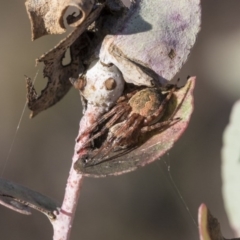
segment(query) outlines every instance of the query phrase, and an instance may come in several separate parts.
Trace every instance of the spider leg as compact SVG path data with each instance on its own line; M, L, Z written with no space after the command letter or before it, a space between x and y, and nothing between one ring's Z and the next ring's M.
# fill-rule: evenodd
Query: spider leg
M131 92L124 95L120 97L119 98L116 105L108 112L101 117L100 120L97 121L88 128L78 137L77 142L79 142L81 138L81 136L85 136L84 135L92 132L97 126L101 124L117 112L122 112L125 107L125 110L127 111L130 109L126 109L127 105L128 106L126 101L130 99L138 90L135 90ZM114 121L113 125L115 123ZM93 140L92 138L91 140Z
M170 119L162 122L159 122L149 126L145 126L141 128L141 133L144 133L157 129L167 126L171 124L173 125L174 124L181 120L181 118L172 118L174 119Z
M113 107L110 111L102 116L99 120L94 123L89 127L78 137L77 142L79 142L81 138L81 136L82 136L86 134L91 133L97 126L101 124L117 112L117 113L123 111L121 110L125 108L126 103L122 103L122 104L117 105Z
M152 122L155 119L159 117L161 117L164 112L164 108L167 103L168 103L172 96L174 92L177 88L177 85L174 85L170 90L166 97L165 98L162 102L160 106L155 113L150 116L149 116L144 120L144 124L145 126Z
M126 106L119 109L114 116L112 116L112 117L101 130L86 141L81 147L78 151L79 154L80 150L87 146L89 143L90 142L104 134L104 133L116 123L123 114L130 110L130 106L126 105ZM93 129L92 126L89 132L90 132L96 128L94 127ZM103 121L99 123L99 120L96 125L95 123L96 126L102 123ZM118 110L118 108L116 109Z
M135 113L131 115L129 120L121 127L118 129L110 139L109 141L112 142L113 140L113 144L112 145L114 149L117 146L122 146L120 145L124 143L125 140L126 146L131 145L131 142L135 142L133 141L136 140L137 140L138 135L133 136L135 130L136 131L137 129L137 133L145 118L140 115ZM129 140L132 140L133 138L135 140L131 141L129 143Z
M133 137L132 134L139 126L142 122L143 121L143 117L138 114L134 113L130 117L126 122L122 122L117 125L117 129L113 132L111 136L107 138L107 139L101 147L96 151L94 153L90 158L88 164L93 165L103 160L110 152L114 151L117 146L121 147L122 143L126 142L126 148L130 145L137 139L134 135L134 140L129 142L128 141Z

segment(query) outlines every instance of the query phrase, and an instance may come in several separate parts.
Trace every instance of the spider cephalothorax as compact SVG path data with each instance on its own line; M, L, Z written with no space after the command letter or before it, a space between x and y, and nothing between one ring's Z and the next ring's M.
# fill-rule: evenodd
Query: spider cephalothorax
M94 164L100 161L111 153L121 149L129 150L129 149L138 145L140 136L141 137L146 133L156 129L161 130L168 125L179 119L174 119L171 117L167 119L163 120L164 113L167 108L168 103L177 87L173 84L168 90L163 93L159 88L147 88L135 90L128 93L119 98L115 106L108 112L103 115L98 121L84 132L92 134L87 142L80 150L90 144L90 155L86 157L86 163L90 164Z

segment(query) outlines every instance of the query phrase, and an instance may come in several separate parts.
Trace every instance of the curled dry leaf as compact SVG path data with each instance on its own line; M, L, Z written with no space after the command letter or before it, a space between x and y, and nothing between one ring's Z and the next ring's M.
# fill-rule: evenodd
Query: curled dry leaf
M90 40L87 34L83 34L89 25L99 16L102 9L104 5L100 5L94 10L82 24L78 27L65 39L64 39L56 46L51 50L40 57L36 62L43 62L45 66L44 69L44 77L48 77L48 83L39 96L37 94L30 78L26 78L27 82L27 96L28 106L31 111L30 118L34 117L40 112L50 107L56 103L63 98L72 86L68 78L77 78L80 72L84 71L83 62L89 52L88 45ZM71 62L67 65L63 67L62 61L68 48L70 48L70 52Z
M221 233L220 226L220 225L217 219L213 217L209 210L208 209L205 204L201 204L199 208L198 214L198 218L199 230L200 240L224 240L224 239Z
M23 214L27 214L27 215L31 214L30 208L32 208L39 211L43 213L51 220L55 219L59 206L52 199L37 192L20 185L3 179L0 179L0 204L4 205L6 207Z
M159 130L154 130L151 135L147 134L141 142L133 149L126 152L126 150L114 152L114 151L109 152L107 156L100 160L94 161L94 164L90 165L86 164L86 151L84 150L82 156L80 151L79 160L75 164L75 169L85 176L98 177L103 177L109 175L117 175L132 171L140 167L150 163L158 159L169 150L182 134L186 128L190 119L191 114L193 110L193 91L195 84L195 78L191 77L184 87L174 92L174 94L168 105L164 118L172 117L180 119L172 125L171 124L167 126L159 132ZM95 154L95 150L88 150L88 158L94 158Z
M67 18L68 24L75 27L80 25L84 21L91 11L94 5L95 0L55 0L51 1L41 0L35 1L37 0L27 0L25 3L30 20L32 28L32 39L34 40L44 35L51 34L60 34L65 31L64 20L64 15L69 6L75 7L80 11L79 15L75 18L72 15L72 18ZM73 19L74 18L74 22Z

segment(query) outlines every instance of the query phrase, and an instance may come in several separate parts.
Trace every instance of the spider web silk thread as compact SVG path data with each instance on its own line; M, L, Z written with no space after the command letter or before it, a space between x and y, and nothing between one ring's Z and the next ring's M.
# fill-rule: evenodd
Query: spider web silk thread
M24 105L23 109L20 115L20 117L17 125L16 130L14 134L12 142L11 142L7 157L6 158L3 162L3 167L1 173L0 177L1 176L2 178L4 173L10 158L14 145L17 135L18 132L23 118L23 116L25 112L27 105L27 100ZM34 84L38 75L39 71L39 69L38 69L33 80L33 84Z
M179 190L171 174L171 170L170 163L167 163L165 159L163 161L166 166L168 174L168 177L172 186L173 186L173 188L177 194L186 210L188 213L196 228L198 229L198 226L188 206L182 195ZM167 153L168 158L169 157L169 153Z
M195 220L187 204L179 190L171 174L171 171L170 160L168 164L165 159L164 162L167 168L169 178L177 194L181 200L181 201L188 213L194 224L197 229L198 229L198 225Z

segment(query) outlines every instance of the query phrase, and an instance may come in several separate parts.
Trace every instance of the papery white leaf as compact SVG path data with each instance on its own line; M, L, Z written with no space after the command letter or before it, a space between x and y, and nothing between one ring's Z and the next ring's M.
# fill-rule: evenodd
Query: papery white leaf
M238 236L240 235L240 100L234 104L231 114L230 118L230 122L224 132L223 138L222 159L222 175L223 187L222 189L225 206L232 228L235 230Z
M113 34L106 37L102 45L100 56L101 61L107 64L112 63L116 65L122 73L126 81L138 85L152 86L152 79L163 83L164 79L171 80L180 69L187 58L192 47L195 42L197 34L200 28L200 19L201 15L200 6L200 0L137 0L133 3L128 15L124 19L120 28Z

